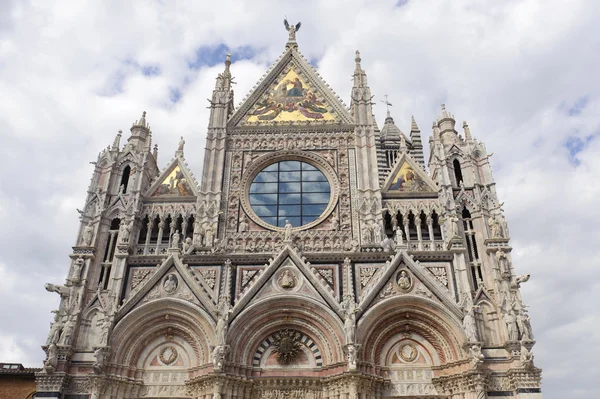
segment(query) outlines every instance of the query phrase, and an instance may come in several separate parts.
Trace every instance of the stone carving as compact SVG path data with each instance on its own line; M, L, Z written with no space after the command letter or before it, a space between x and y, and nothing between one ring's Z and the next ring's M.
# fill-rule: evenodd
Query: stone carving
M449 216L450 227L451 237L448 238L460 237L459 236L459 224L458 226L459 221L458 217L454 214L453 214Z
M59 345L63 345L66 346L71 344L72 336L73 338L74 327L74 323L72 320L68 320L65 325L59 339Z
M292 271L288 270L284 270L279 279L279 284L282 288L287 289L291 289L295 287L296 283L296 277L294 273Z
M395 241L393 239L386 237L381 243L382 249L386 252L391 252L395 249L396 245Z
M290 25L287 20L288 19L284 19L284 25L286 29L288 32L288 41L293 42L297 41L296 40L296 32L300 29L301 25L301 22L299 22L295 25Z
M496 257L498 261L498 265L501 273L510 273L510 267L508 259L505 252L500 249L496 252Z
M214 236L214 229L211 223L206 228L204 232L204 245L208 247L212 247L213 246L215 237Z
M516 321L520 334L520 340L532 340L533 336L531 330L530 319L528 314L520 310L516 315Z
M478 341L474 313L474 307L469 307L466 311L463 318L463 326L468 342L474 342Z
M402 346L399 351L400 357L403 361L408 362L412 362L416 359L418 355L418 351L416 347L412 344L411 343L407 343L403 345Z
M347 359L349 370L352 371L356 370L357 362L357 350L355 346L356 345L350 344L348 345L347 346Z
M240 218L239 226L239 230L240 232L244 232L248 231L249 227L246 217L243 214Z
M129 243L132 228L131 223L126 219L121 220L119 236L120 238L120 243L125 244Z
M95 361L93 365L93 369L96 374L101 374L103 371L104 366L105 362L105 357L104 348L97 348L94 352Z
M521 361L527 365L531 364L533 361L534 356L533 355L524 344L521 344L520 353L520 357Z
M44 369L48 374L53 373L56 368L58 360L57 347L54 343L53 343L49 345L48 350L48 355L46 360L44 363Z
M395 241L397 246L399 246L403 245L403 233L400 227L398 226L395 230Z
M91 246L92 241L94 233L94 229L93 224L91 221L84 227L80 243L81 246Z
M335 215L333 215L331 219L331 230L338 231L339 229L339 220L337 216Z
M286 329L277 332L273 336L274 340L272 344L277 357L277 359L280 364L287 365L291 364L296 358L302 345L300 341L301 335L298 331L290 329Z
M212 352L213 368L218 371L222 370L225 358L226 348L226 347L222 345L219 345L215 346Z
M292 240L292 225L289 221L287 219L284 227L284 242L291 242Z
M360 283L361 289L365 287L369 282L375 274L377 272L378 268L374 267L360 267L359 270L360 279Z
M222 297L218 304L217 315L218 316L216 328L216 337L217 345L222 346L226 345L226 340L229 318L229 317L232 312L230 301L230 297L226 295Z
M448 287L448 282L447 271L445 267L429 267L428 269L434 276L438 281L446 287Z
M488 221L488 225L490 229L490 234L491 238L503 238L502 230L500 224L493 215L489 217Z
M216 284L216 271L212 269L208 269L210 270L198 270L198 272L202 278L203 281L212 289L214 289Z
M132 290L139 286L139 284L151 274L153 273L153 270L145 269L139 270L133 269L132 271L131 286Z
M204 230L202 224L200 221L200 219L196 219L194 222L194 226L193 241L194 245L199 246L203 246Z
M59 313L56 311L54 311L55 315L54 317L54 321L51 325L51 328L49 333L47 339L46 345L54 344L58 343L62 326L62 323L60 322Z
M361 310L354 301L352 295L346 294L342 302L338 311L341 315L344 320L344 324L345 342L347 345L355 343L356 315Z
M377 223L374 223L372 227L373 235L373 242L376 243L380 243L383 241L382 236L382 228L381 224L376 222Z
M509 309L511 310L505 314L504 315L504 320L507 327L508 339L510 341L518 341L518 331L516 321L516 317L515 312L513 309Z
M73 268L71 276L71 280L75 281L73 282L78 282L80 279L82 270L84 265L84 261L82 257L78 257L74 262L73 264Z
M179 248L180 236L179 230L177 230L172 234L171 248L177 249Z
M183 153L184 149L185 141L182 135L181 137L178 146L177 152Z
M177 290L178 286L178 278L173 274L168 274L163 282L163 287L164 291L168 294L172 294L173 293Z
M178 353L175 347L170 345L168 346L163 347L159 354L159 358L162 363L166 365L170 365L174 363L178 358Z
M483 361L484 357L481 350L481 345L477 344L471 344L469 348L469 359L470 357L472 363L475 364L481 363Z
M186 237L182 244L182 249L184 254L189 254L194 248L193 241L191 237Z
M407 292L411 290L412 286L412 279L411 277L406 270L402 270L398 275L397 280L397 285L400 290L404 292Z

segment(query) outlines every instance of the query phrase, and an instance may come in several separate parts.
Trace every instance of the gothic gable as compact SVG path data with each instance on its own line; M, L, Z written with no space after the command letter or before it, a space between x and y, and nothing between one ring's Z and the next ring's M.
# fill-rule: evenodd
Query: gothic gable
M256 277L250 287L241 296L234 306L232 318L236 316L246 308L250 302L266 296L304 293L335 309L338 307L337 300L332 289L324 280L316 269L305 262L290 246L286 245L276 258L271 261Z
M250 94L230 119L229 126L236 126L273 125L278 124L306 124L353 123L352 118L339 98L320 77L314 69L294 47L288 49L265 77Z
M128 295L125 300L117 315L117 319L120 319L136 307L151 300L172 296L177 297L192 302L205 309L210 313L215 314L216 308L210 294L197 280L195 274L182 263L177 253L171 253L155 270L151 276L145 276Z
M177 154L170 164L160 175L149 188L145 194L146 197L163 199L174 198L195 198L198 194L198 189L196 180L188 168L182 154Z
M386 178L382 187L382 194L389 197L396 197L422 195L428 195L437 196L439 189L427 174L423 171L422 167L415 162L409 154L403 153L395 164L387 178Z
M458 317L462 317L462 312L446 288L424 267L407 255L405 251L401 251L396 254L392 261L388 261L384 267L379 269L376 273L378 278L372 280L363 288L359 306L364 311L377 302L390 296L399 295L419 295L440 303L453 313Z

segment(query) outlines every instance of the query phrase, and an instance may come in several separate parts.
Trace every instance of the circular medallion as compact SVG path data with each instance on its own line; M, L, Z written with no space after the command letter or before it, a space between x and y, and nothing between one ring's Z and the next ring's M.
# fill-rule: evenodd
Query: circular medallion
M165 364L165 365L169 365L173 363L177 360L178 356L178 353L175 347L171 346L165 346L161 351L159 357L161 362Z
M413 284L412 279L412 278L408 273L406 270L402 270L397 274L396 279L398 289L402 292L407 292L411 290Z
M406 362L412 362L417 358L418 354L418 352L415 346L407 343L402 346L401 345L400 352L399 350L401 359L405 361Z
M178 286L178 281L177 277L173 274L168 274L165 278L163 282L163 287L164 291L168 294L172 294L173 293L177 290Z
M296 276L292 271L288 270L284 270L278 280L280 287L288 290L294 288L296 285Z

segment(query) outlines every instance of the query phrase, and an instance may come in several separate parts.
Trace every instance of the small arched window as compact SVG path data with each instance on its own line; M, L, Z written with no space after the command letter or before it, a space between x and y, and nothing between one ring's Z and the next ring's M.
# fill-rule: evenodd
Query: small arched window
M122 192L125 193L127 192L127 189L129 181L131 170L131 168L128 164L123 170L120 186L120 187L124 187L123 188Z
M455 176L457 186L458 184L459 186L462 181L463 183L463 177L460 163L458 159L454 159L453 164L453 165Z

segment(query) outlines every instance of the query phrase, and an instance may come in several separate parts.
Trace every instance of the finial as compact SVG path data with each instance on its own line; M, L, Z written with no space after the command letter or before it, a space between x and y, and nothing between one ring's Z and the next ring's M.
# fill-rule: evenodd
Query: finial
M445 111L446 109L445 105L443 102L441 105L442 111Z
M358 50L356 50L355 62L358 64L360 64L361 60L360 51Z
M301 22L298 22L295 26L288 23L287 16L284 19L284 25L286 29L288 32L288 42L296 42L296 32L300 29L301 25Z
M226 71L228 71L231 64L231 54L229 51L226 56L225 64L226 68Z
M385 103L387 108L387 118L391 118L390 111L389 107L393 105L388 101L388 95L386 94L384 95L385 99L385 100L380 101L384 103Z
M463 121L463 129L465 133L465 139L468 140L472 140L472 138L471 134L470 129L466 121Z

